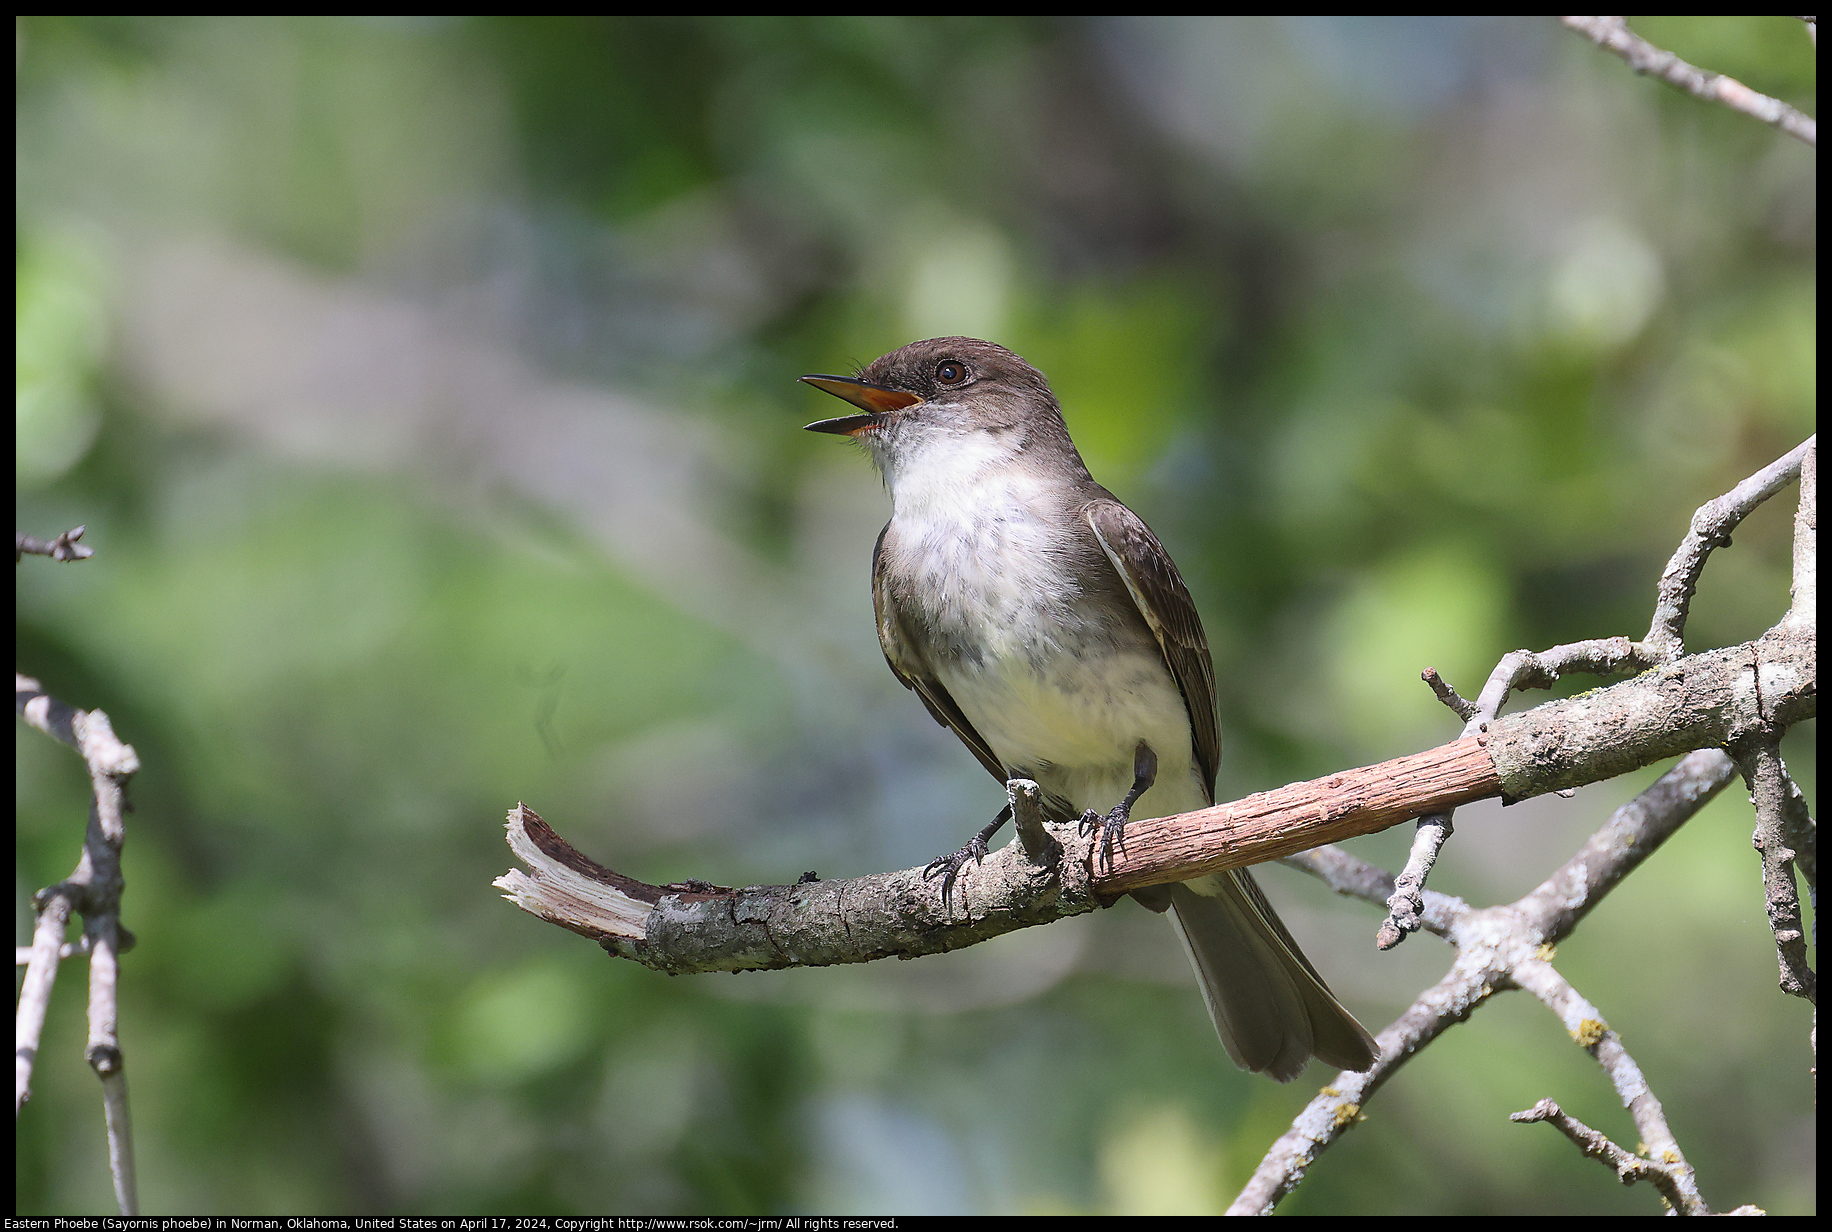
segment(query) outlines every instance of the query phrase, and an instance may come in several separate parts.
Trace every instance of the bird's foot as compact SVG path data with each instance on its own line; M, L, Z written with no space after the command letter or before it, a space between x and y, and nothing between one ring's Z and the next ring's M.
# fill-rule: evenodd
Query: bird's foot
M949 908L951 890L961 871L968 863L979 864L987 855L989 850L986 837L977 833L967 844L953 852L933 860L924 868L923 875L925 879L931 879L939 873L942 877L941 895L945 910Z
M1093 810L1086 810L1080 819L1078 830L1082 837L1099 832L1095 855L1097 862L1103 860L1110 868L1115 849L1123 850L1123 831L1130 818L1130 810L1139 798L1154 785L1158 770L1158 758L1146 741L1142 740L1136 745L1134 761L1134 782L1124 798L1104 816Z
M1078 832L1081 836L1098 835L1095 845L1096 858L1111 867L1114 850L1123 849L1123 831L1129 820L1129 802L1123 802L1104 815L1094 810L1085 811L1079 821Z
M923 876L927 879L932 878L939 872L943 874L942 899L945 911L950 909L950 892L961 871L969 863L978 864L988 855L989 841L1012 816L1012 809L1009 802L990 823L975 834L968 844L953 852L930 862L924 869Z

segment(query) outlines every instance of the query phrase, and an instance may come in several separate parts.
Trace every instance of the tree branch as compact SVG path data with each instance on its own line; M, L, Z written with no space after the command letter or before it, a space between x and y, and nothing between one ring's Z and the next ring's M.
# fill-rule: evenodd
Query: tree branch
M1606 1136L1564 1113L1550 1098L1540 1100L1532 1109L1512 1114L1509 1119L1516 1123L1550 1122L1577 1145L1585 1156L1598 1159L1613 1169L1623 1185L1645 1180L1655 1185L1670 1208L1686 1215L1709 1215L1697 1192L1695 1176L1688 1164L1641 1160L1609 1140Z
M1603 780L1700 748L1720 747L1815 714L1814 647L1808 631L1778 629L1751 643L1687 658L1612 687L1504 717L1482 734L1417 754L1130 828L1122 846L1095 863L1090 845L1068 825L1048 827L1061 852L1049 863L1033 863L1016 843L995 852L960 878L960 897L951 911L918 868L848 880L738 889L694 883L652 887L597 865L571 848L532 811L518 805L508 819L510 845L530 872L511 871L495 883L522 909L595 939L612 952L670 972L755 969L854 962L951 950L1015 929L1082 913L1129 890L1275 859L1492 795L1514 800Z
M1664 1109L1619 1036L1609 1026L1601 1010L1579 993L1549 962L1535 959L1518 964L1512 972L1516 986L1534 995L1558 1017L1571 1039L1588 1053L1605 1072L1635 1124L1644 1150L1663 1165L1664 1182L1659 1185L1665 1199L1684 1214L1709 1214L1697 1187L1696 1177L1666 1119Z
M16 1017L16 1118L26 1102L56 968L66 949L63 937L72 909L84 916L83 951L90 957L89 1034L85 1057L102 1082L111 1171L121 1213L137 1214L137 1193L123 1056L118 1039L118 955L132 945L132 935L118 923L123 881L119 860L125 836L126 784L140 768L136 752L117 738L105 712L76 710L43 692L36 680L16 675L16 712L29 724L80 750L92 781L92 804L81 856L71 877L34 895L38 917Z
M1074 825L1040 822L1055 845L1038 844L1034 862L1016 840L963 873L951 907L919 867L854 879L732 889L691 882L651 887L597 865L574 850L524 805L508 818L509 844L530 872L512 871L495 882L522 909L599 941L608 950L666 972L740 970L843 963L944 952L1010 931L1093 910L1132 889L1290 854L1309 846L1382 829L1434 808L1496 794L1501 785L1478 737L1410 756L1129 829L1124 845L1096 863L1095 844ZM1016 804L1035 788L1023 779L1007 785Z
M1474 703L1465 700L1430 667L1422 675L1437 697L1465 721L1464 736L1486 729L1514 691L1525 688L1548 688L1574 670L1611 676L1674 662L1684 653L1683 634L1692 594L1712 549L1730 544L1730 533L1749 513L1791 481L1806 474L1801 505L1806 523L1804 567L1802 561L1801 515L1797 515L1794 611L1807 611L1804 621L1811 625L1813 495L1808 490L1817 437L1809 437L1804 443L1694 512L1688 533L1666 567L1658 584L1655 613L1647 637L1636 643L1622 636L1561 645L1538 653L1520 649L1502 657ZM1424 884L1453 828L1451 812L1422 817L1406 863L1396 881L1387 916L1376 932L1378 949L1390 949L1418 928ZM1804 609L1798 596L1808 595Z
M1342 1072L1325 1085L1274 1144L1230 1208L1229 1214L1265 1214L1298 1185L1318 1156L1359 1121L1367 1100L1405 1063L1451 1026L1468 1017L1498 991L1530 986L1559 1013L1573 1039L1601 1062L1650 1142L1671 1142L1656 1102L1618 1042L1598 1053L1609 1031L1596 1011L1573 1015L1581 997L1559 1003L1548 953L1603 897L1733 779L1736 766L1721 750L1701 750L1684 757L1655 783L1621 808L1565 863L1533 891L1513 904L1477 910L1457 898L1426 891L1425 926L1458 949L1450 971L1377 1036L1378 1060L1367 1073ZM1286 861L1317 873L1336 890L1379 904L1390 890L1391 876L1331 847Z
M1657 605L1648 635L1636 649L1646 661L1635 666L1671 661L1683 654L1683 633L1690 602L1711 550L1730 545L1732 532L1756 507L1802 475L1802 466L1815 451L1816 433L1784 456L1742 481L1735 488L1700 507L1694 514L1687 534L1664 570L1659 583ZM1810 520L1813 498L1809 482L1802 482L1802 507ZM1810 596L1813 572L1809 563L1806 582ZM1805 548L1810 561L1813 545L1810 533ZM1801 540L1796 537L1796 562L1798 567ZM1797 593L1791 607L1800 604Z
M1805 816L1805 805L1781 758L1777 738L1747 741L1736 748L1737 760L1748 783L1756 816L1753 844L1760 857L1766 910L1777 947L1779 985L1785 993L1816 1003L1816 978L1808 962L1801 909L1794 874L1796 854L1787 837L1790 830L1811 833L1811 818ZM1796 825L1789 825L1789 812L1796 814Z
M1703 70L1631 32L1624 16L1561 16L1561 23L1622 58L1639 74L1652 75L1699 98L1716 102L1768 124L1812 146L1816 146L1816 121L1786 104L1753 90L1733 78Z
M1021 839L991 853L957 882L951 901L945 901L921 867L857 878L736 889L694 882L653 887L599 866L573 849L524 804L508 817L509 844L529 871L513 870L494 882L521 909L598 941L607 951L669 973L752 970L851 963L946 952L1014 930L1090 911L1098 906L1087 875L1093 845L1072 822L1058 825L1035 819L1055 845L1037 844L1038 859L1027 856ZM1007 785L1015 801L1037 790L1027 780Z
M1486 733L1421 754L1156 821L1133 836L1094 882L1101 895L1276 858L1310 846L1381 829L1407 817L1499 793L1507 802L1605 780L1697 749L1728 746L1749 733L1788 727L1816 713L1815 644L1805 632L1777 629L1748 644L1694 655L1614 686L1509 715L1490 723ZM1488 768L1473 758L1473 748L1487 753Z

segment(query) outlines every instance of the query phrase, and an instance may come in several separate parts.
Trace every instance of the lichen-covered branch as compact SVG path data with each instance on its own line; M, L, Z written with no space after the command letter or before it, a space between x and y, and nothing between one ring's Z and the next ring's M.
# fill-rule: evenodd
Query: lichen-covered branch
M1424 928L1448 940L1458 950L1450 971L1377 1036L1379 1059L1367 1073L1339 1073L1316 1095L1269 1151L1230 1208L1230 1214L1265 1214L1298 1185L1321 1152L1356 1124L1369 1097L1435 1037L1472 1014L1498 992L1521 987L1534 991L1559 1015L1573 1041L1599 1061L1650 1142L1671 1142L1657 1101L1597 1011L1580 1012L1585 1005L1550 966L1550 952L1602 898L1735 777L1735 764L1719 750L1701 750L1684 758L1645 791L1619 809L1552 875L1516 903L1478 910L1453 897L1425 891ZM1336 891L1379 904L1392 892L1392 876L1331 847L1286 861L1318 874Z
M695 882L653 887L603 868L572 849L534 813L519 804L508 818L509 843L528 871L513 870L495 882L521 908L598 941L608 951L668 973L757 970L863 962L895 956L905 958L962 948L1010 931L1093 910L1098 906L1087 875L1093 848L1072 823L1056 825L1041 819L1034 785L1020 779L1009 785L1021 835L1047 834L1055 843L1033 843L1034 859L1017 840L966 870L947 900L920 867L843 880L806 879L793 885L730 888Z
M1581 641L1539 651L1518 650L1501 657L1474 703L1464 699L1430 667L1422 675L1437 697L1465 721L1464 736L1488 728L1513 692L1526 688L1550 688L1565 675L1578 671L1607 676L1670 664L1684 654L1684 625L1697 583L1712 550L1729 545L1731 532L1758 506L1797 478L1803 481L1795 539L1795 596L1789 613L1805 611L1804 623L1811 628L1814 495L1812 486L1816 436L1811 438L1695 511L1687 535L1670 559L1658 584L1654 613L1647 636L1639 643L1622 636ZM1423 887L1453 826L1450 812L1421 817L1412 847L1388 905L1388 915L1377 930L1376 945L1383 950L1394 947L1419 926Z
M1602 1134L1563 1112L1553 1099L1540 1099L1533 1108L1513 1114L1509 1119L1516 1123L1551 1123L1577 1145L1586 1157L1596 1158L1613 1169L1623 1184L1647 1181L1655 1186L1671 1209L1687 1215L1710 1215L1698 1192L1693 1171L1684 1161L1644 1160L1618 1146Z

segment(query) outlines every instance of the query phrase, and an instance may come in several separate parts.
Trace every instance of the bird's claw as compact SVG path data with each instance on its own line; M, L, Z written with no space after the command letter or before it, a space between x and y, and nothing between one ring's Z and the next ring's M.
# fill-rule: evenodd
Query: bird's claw
M1083 837L1098 833L1099 837L1095 845L1097 857L1111 867L1115 848L1123 848L1123 830L1129 820L1129 810L1121 804L1104 815L1092 809L1085 811L1079 821L1078 833Z
M951 890L962 869L969 863L978 864L987 856L989 849L985 838L977 835L963 847L930 862L923 871L924 879L932 879L939 871L943 876L941 893L944 909L949 907Z

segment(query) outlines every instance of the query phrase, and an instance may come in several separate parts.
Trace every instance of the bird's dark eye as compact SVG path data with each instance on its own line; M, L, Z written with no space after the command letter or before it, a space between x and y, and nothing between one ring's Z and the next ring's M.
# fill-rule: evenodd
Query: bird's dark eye
M957 361L948 360L938 364L935 375L937 380L946 385L956 385L965 380L968 374L964 365Z

